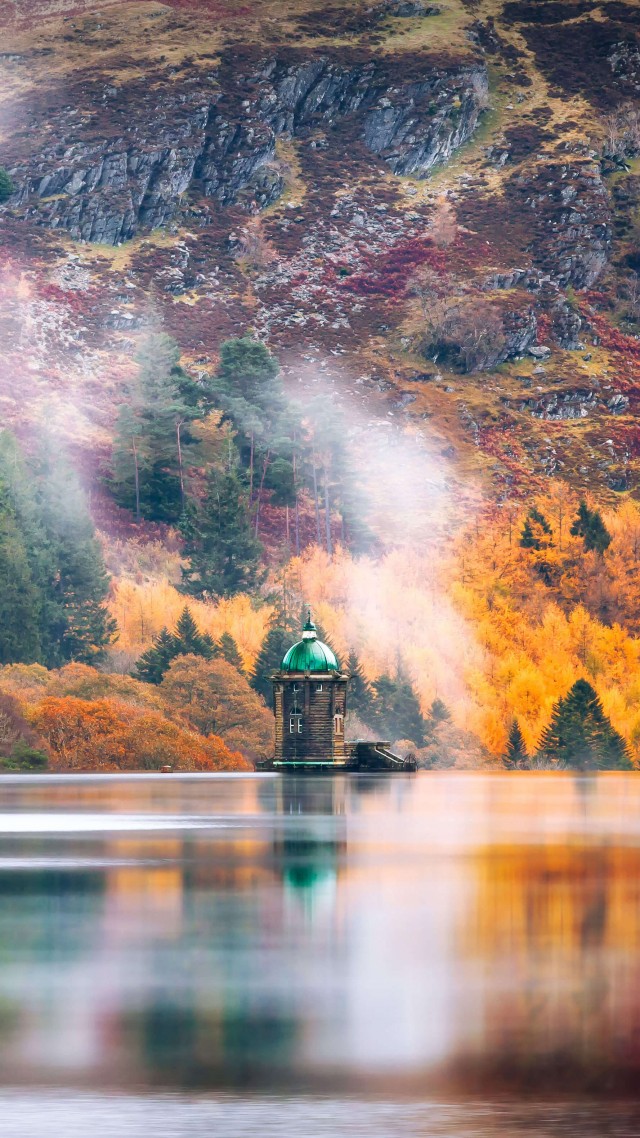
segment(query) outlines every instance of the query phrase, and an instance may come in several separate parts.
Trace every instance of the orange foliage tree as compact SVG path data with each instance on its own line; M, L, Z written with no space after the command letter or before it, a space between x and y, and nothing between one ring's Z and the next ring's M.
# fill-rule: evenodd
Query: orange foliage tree
M186 655L173 661L159 688L169 715L177 716L192 729L205 736L213 734L220 736L228 746L253 758L266 758L273 754L274 718L242 675L224 659L216 658L209 661L193 655Z
M166 765L180 771L249 770L251 765L238 753L230 751L219 737L213 736L205 739L176 725L156 711L137 711L129 705L113 700L84 700L67 696L59 697L49 696L29 710L29 719L48 746L52 769L105 771L124 770L157 770Z

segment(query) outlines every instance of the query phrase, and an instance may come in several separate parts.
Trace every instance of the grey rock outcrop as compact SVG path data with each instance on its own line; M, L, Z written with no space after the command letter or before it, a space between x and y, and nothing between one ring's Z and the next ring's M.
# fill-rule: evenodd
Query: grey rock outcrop
M444 67L426 58L418 76L405 77L400 63L384 63L372 58L356 63L296 53L294 57L241 62L226 57L216 72L178 82L159 75L157 82L120 86L84 82L60 107L47 108L46 120L34 123L30 154L17 141L9 162L16 190L8 206L44 225L67 230L76 239L113 244L132 238L137 232L165 225L178 213L183 195L200 194L226 205L247 199L261 207L275 201L282 191L283 179L274 158L277 137L303 135L323 121L336 127L346 120L371 153L387 163L395 173L425 176L435 163L446 161L473 133L486 102L487 76L482 62Z
M512 178L505 189L513 206L526 220L531 232L530 252L534 259L534 266L548 275L555 284L564 287L571 285L578 288L590 287L599 277L606 266L612 239L612 215L610 199L598 166L591 161L572 160L565 163L554 162L541 166L529 166Z
M580 335L583 325L582 319L577 311L573 308L565 297L560 295L551 308L551 329L554 340L557 345L567 350L576 350L580 348Z
M625 413L629 404L629 398L618 392L604 402L595 390L582 388L557 392L548 392L536 397L504 401L513 409L522 412L528 411L533 417L549 421L573 420L585 418L591 413L598 411L616 415Z

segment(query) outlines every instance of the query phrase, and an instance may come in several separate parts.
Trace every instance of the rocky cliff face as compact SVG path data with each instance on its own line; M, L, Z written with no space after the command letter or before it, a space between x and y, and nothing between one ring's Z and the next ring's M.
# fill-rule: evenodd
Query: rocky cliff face
M404 79L401 69L371 58L355 63L301 55L286 60L272 57L241 69L233 58L224 58L218 70L206 76L193 75L182 81L159 75L145 84L84 83L60 106L50 105L33 127L28 155L16 144L9 163L17 190L9 206L45 225L66 230L76 239L114 244L129 239L139 231L166 225L177 214L182 196L193 191L230 205L242 194L261 207L277 199L284 183L274 163L276 138L304 136L325 122L335 129L348 123L372 154L386 162L395 173L425 176L435 163L444 161L472 135L486 102L487 78L483 64L441 66L424 58L419 74Z

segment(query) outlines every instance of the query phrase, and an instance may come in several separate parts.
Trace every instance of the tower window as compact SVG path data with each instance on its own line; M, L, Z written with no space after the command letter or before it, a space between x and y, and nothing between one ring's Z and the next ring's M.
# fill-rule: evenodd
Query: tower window
M315 691L318 692L322 692L323 690L323 684L318 682L315 686Z
M344 715L337 713L339 714L334 715L334 731L335 735L343 735L344 729Z
M291 715L289 723L289 729L290 733L302 733L302 715Z
M301 685L294 683L292 687L293 692L296 693L300 691L301 689Z

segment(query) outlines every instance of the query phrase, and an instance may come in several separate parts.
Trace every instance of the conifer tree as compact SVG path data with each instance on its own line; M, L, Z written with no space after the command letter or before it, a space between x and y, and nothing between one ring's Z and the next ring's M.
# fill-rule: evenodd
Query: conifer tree
M213 468L208 475L206 496L202 504L189 512L182 526L186 539L185 552L188 564L183 571L182 591L197 596L226 596L255 590L264 580L265 573L261 563L262 545L255 537L249 519L249 505L246 489L237 471L232 469L225 472Z
M235 640L230 633L226 632L222 634L218 643L218 649L220 656L228 662L242 674L244 674L244 667L243 660Z
M373 723L375 717L374 694L371 686L365 676L361 662L356 652L352 650L349 654L346 669L350 676L347 692L347 709L352 712L365 724Z
M579 504L578 514L571 527L570 534L583 538L585 552L594 551L602 555L611 543L611 537L603 521L600 513L596 510L590 510L584 501Z
M410 682L399 667L394 677L383 675L373 682L375 726L379 729L383 730L392 741L399 739L409 739L419 747L424 745L427 725L421 712L419 702Z
M534 507L529 512L525 520L520 540L520 544L522 548L539 550L552 544L551 537L552 530L547 520L541 512Z
M160 632L149 649L139 657L135 669L135 677L146 683L159 684L162 680L172 661L177 654L175 647L175 639L165 626Z
M517 719L513 719L508 736L507 747L502 760L504 768L512 770L515 769L526 769L528 765L528 755L522 733Z
M333 653L336 659L339 670L340 668L340 659L337 650L332 642L331 638L322 625L317 619L313 618L312 614L313 623L315 624L317 639L323 642ZM303 626L307 619L310 611L309 606L304 606L301 626Z
M101 551L83 493L72 469L60 451L59 444L45 435L41 444L36 471L36 500L48 548L53 579L49 583L43 637L45 661L50 668L74 660L88 664L95 663L115 635L116 627L105 606L109 583Z
M551 721L543 733L539 749L539 756L576 770L603 769L632 769L625 742L612 726L593 687L585 679L579 679L572 687L567 695L558 700L553 709Z
M432 702L429 711L429 718L436 723L440 723L451 719L451 714L445 703L440 698L436 697Z
M186 469L198 443L191 429L194 421L202 417L208 407L206 391L193 381L179 365L179 350L172 338L164 334L154 334L145 341L137 358L139 370L127 401L120 409L114 440L110 487L117 503L136 512L137 519L177 521L186 506Z
M9 501L9 496L5 487L0 487L0 664L19 662L38 662L42 657L41 630L42 597L33 580L27 549L15 515Z
M43 435L36 456L26 464L16 438L7 431L0 433L0 579L4 578L0 607L4 608L0 638L4 631L3 662L41 662L52 668L73 660L94 664L113 637L116 628L104 605L109 585L101 552L83 494L74 473L61 452L59 443Z
M159 684L175 658L182 655L196 655L208 660L217 655L218 650L212 636L200 633L187 605L180 615L174 634L163 628L149 649L139 657L135 669L135 677L147 683Z
M176 626L174 637L174 642L176 649L176 654L182 655L193 654L210 660L216 653L216 644L208 633L200 633L188 607L185 605Z
M269 707L272 701L272 694L271 674L279 669L283 659L293 642L292 633L287 629L277 624L269 629L262 644L254 665L253 673L250 679L251 686L265 701Z

